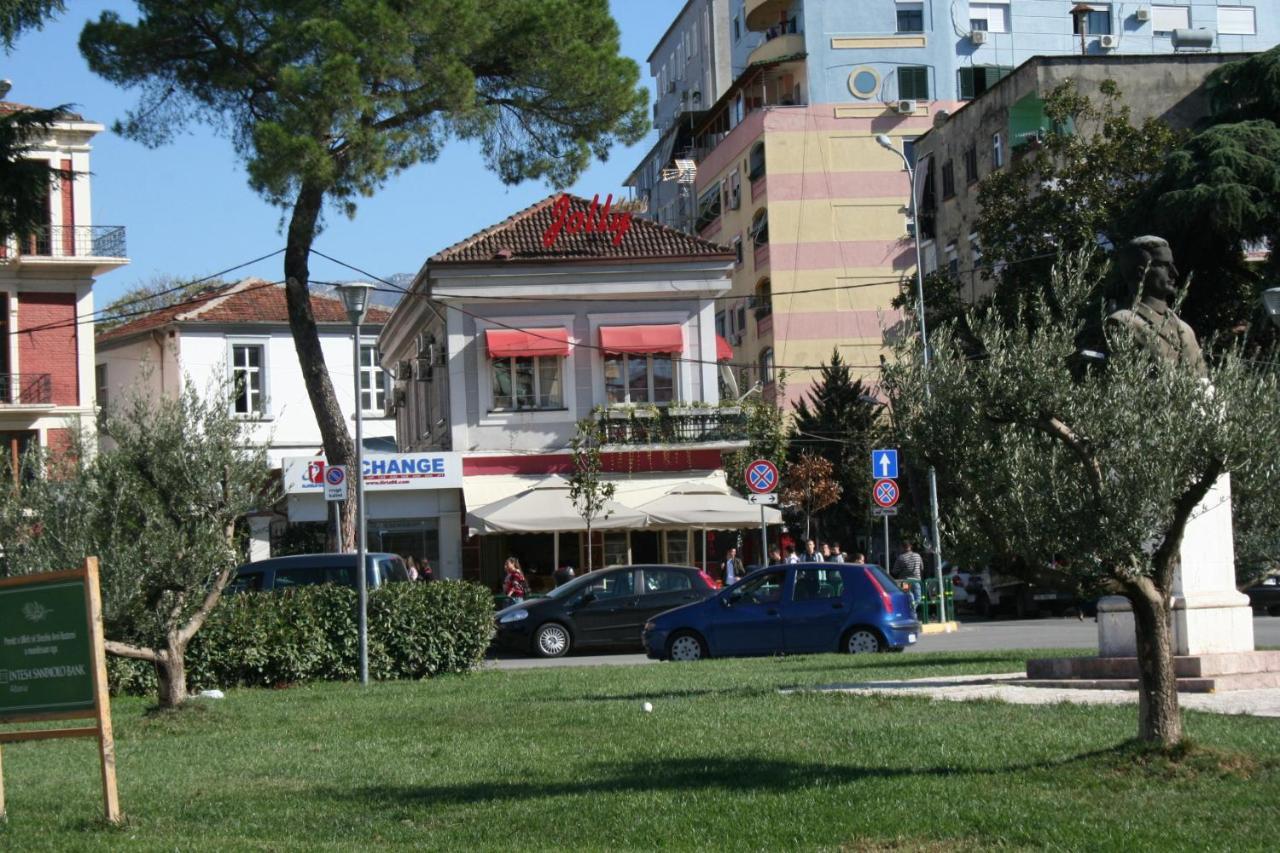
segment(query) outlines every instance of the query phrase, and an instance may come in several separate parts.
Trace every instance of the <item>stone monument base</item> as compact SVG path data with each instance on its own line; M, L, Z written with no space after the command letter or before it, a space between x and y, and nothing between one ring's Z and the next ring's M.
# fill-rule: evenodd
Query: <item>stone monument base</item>
M1174 656L1174 669L1179 691L1205 693L1264 688L1280 688L1280 651L1247 651L1240 652ZM1059 688L1132 690L1139 688L1139 669L1136 657L1118 657L1089 657L1030 660L1027 664L1027 686Z
M1229 590L1174 595L1172 612L1173 653L1177 656L1247 652L1254 650L1253 617L1248 597L1230 588ZM1129 601L1120 595L1101 598L1098 604L1099 657L1136 657L1136 636L1134 620Z

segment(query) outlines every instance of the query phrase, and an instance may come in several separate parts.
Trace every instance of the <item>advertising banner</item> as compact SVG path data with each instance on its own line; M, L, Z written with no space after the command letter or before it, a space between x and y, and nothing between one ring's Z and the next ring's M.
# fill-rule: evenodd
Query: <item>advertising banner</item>
M431 453L367 454L363 460L364 488L366 492L435 489L460 489L462 485L462 454L450 452ZM325 494L327 461L321 457L287 457L282 460L282 472L286 494Z
M89 621L86 604L85 580L81 578L51 583L34 583L28 586L0 588L0 720L12 717L93 709L95 705L92 651L88 634Z

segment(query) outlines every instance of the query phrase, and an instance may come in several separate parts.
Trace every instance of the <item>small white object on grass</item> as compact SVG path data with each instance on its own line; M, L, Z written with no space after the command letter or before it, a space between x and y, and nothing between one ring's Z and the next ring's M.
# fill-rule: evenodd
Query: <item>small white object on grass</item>
M224 692L218 689L210 689L208 690L202 690L198 695L203 698L216 699L221 699L225 698Z
M642 708L644 712L649 713L653 712L653 705L647 701L642 704Z

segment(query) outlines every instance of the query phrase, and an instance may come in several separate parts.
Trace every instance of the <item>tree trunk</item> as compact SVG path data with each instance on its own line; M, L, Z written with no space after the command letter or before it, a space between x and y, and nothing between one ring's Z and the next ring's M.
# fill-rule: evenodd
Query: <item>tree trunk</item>
M1139 739L1144 742L1170 748L1182 740L1182 731L1173 659L1173 646L1169 597L1147 578L1129 587L1128 594L1135 621L1137 657L1140 675L1139 706Z
M289 322L306 389L321 435L327 461L332 465L352 465L355 453L354 444L337 400L325 362L309 295L309 256L324 198L324 189L305 183L300 189L289 224L284 261ZM353 551L355 544L356 507L353 488L342 509L343 540Z
M185 647L171 645L154 664L158 681L158 697L160 708L174 708L183 704L188 698L185 673Z
M591 525L587 520L586 527L587 564L587 572L591 572L593 569L593 559Z

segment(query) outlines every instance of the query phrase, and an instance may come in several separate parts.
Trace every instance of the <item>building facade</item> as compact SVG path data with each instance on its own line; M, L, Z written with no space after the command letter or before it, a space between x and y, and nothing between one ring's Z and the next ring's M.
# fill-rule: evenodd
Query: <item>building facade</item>
M722 467L722 452L745 445L745 417L721 392L721 362L729 353L715 332L715 298L726 291L733 258L724 247L648 221L613 219L610 232L597 204L569 196L551 197L429 258L378 339L383 360L396 374L392 397L403 452L450 452L461 456L463 484L453 498L440 497L440 560L451 577L455 549L461 576L494 584L506 556L518 556L537 586L547 584L558 563L580 567L632 562L712 563L739 528L760 526L760 511L732 492ZM594 421L602 429L602 475L617 488L608 510L594 522L589 545L584 522L569 498L567 480L574 470L571 445L582 421Z
M95 225L92 217L90 142L104 127L67 112L33 144L29 157L47 160L56 173L47 198L47 224L28 235L0 237L0 450L16 478L23 455L32 448L66 449L72 442L74 429L91 435L95 409L93 316L94 308L93 287L97 277L127 263L124 227ZM32 108L20 104L0 101L0 112L10 113Z
M94 379L100 404L105 406L134 393L153 398L177 396L188 381L204 392L226 383L229 411L247 422L253 446L265 447L271 467L279 469L285 456L315 456L323 443L305 387L290 328L283 286L256 279L246 279L235 284L213 288L178 305L163 308L98 333ZM394 451L394 421L386 414L389 385L378 362L376 339L390 311L371 306L366 325L362 326L360 406L365 420L366 446ZM312 305L320 333L322 349L341 411L350 422L355 415L352 329L341 298L312 294Z
M729 12L731 61L744 68L693 130L696 172L695 232L735 249L733 288L719 306L719 323L735 351L734 363L749 365L739 383L769 388L782 368L787 371L786 402L804 395L820 365L835 351L873 383L887 339L898 332L899 318L889 305L914 272L915 258L908 217L908 174L898 153L884 150L875 139L883 133L913 163L916 142L941 117L953 114L1032 56L1083 54L1107 57L1193 50L1248 52L1271 48L1280 38L1280 10L1275 2L1132 4L1030 0L1015 2L840 2L824 0L733 0ZM766 38L752 45L734 39L734 24Z
M1027 61L968 106L943 120L917 141L916 151L926 188L921 188L921 250L925 271L946 270L959 282L962 297L971 302L989 293L990 285L982 273L981 250L976 231L980 208L977 194L983 179L1035 151L1040 135L1052 126L1044 111L1044 97L1069 80L1085 95L1097 95L1104 81L1115 82L1135 124L1155 117L1177 129L1190 128L1210 114L1210 98L1204 84L1208 75L1222 64L1244 58L1246 54L1198 53L1172 55L1074 56L1038 57Z

